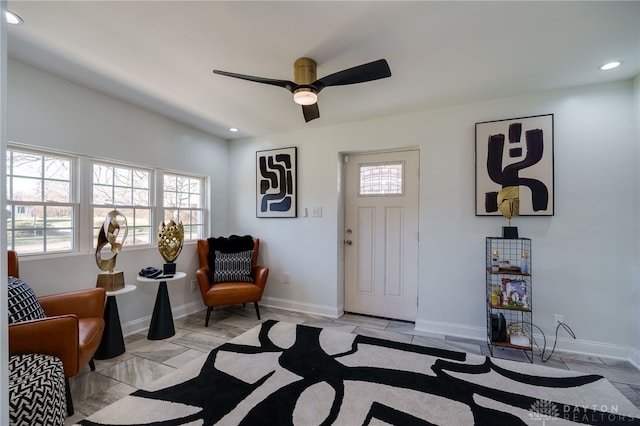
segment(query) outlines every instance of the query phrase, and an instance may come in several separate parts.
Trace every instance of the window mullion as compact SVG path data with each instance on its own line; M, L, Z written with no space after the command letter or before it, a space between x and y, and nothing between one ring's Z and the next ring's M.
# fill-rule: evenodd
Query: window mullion
M78 231L79 249L79 253L89 253L93 252L92 211L92 189L89 183L92 182L91 175L91 163L89 158L85 157L81 157L79 166L76 175L76 194L78 194L79 200L85 201L78 203L79 209L78 218L79 222L77 226ZM84 181L87 184L79 184Z
M153 244L157 244L157 231L160 223L164 221L164 177L165 173L161 171L157 171L155 174L155 178L153 181L154 188L152 190L153 197L152 204L154 207L152 211L153 223L152 229L153 233Z

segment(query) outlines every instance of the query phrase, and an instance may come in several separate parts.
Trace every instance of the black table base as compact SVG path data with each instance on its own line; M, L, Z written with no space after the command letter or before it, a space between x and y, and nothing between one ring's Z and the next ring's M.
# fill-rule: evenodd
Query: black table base
M175 335L175 331L171 308L166 282L162 281L159 285L154 308L148 334L148 340L161 340Z
M105 327L101 341L101 342L93 358L101 360L113 358L125 353L125 346L121 326L117 304L115 296L108 296L106 302L104 315L105 323Z

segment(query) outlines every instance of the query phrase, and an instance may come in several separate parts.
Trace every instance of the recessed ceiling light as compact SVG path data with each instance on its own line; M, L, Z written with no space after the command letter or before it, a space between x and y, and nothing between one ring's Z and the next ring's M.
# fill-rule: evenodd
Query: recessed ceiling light
M6 21L8 24L17 25L22 24L23 22L22 18L17 15L14 13L6 9L5 14Z
M229 131L233 132L237 132L240 130L237 128L233 127L228 129L230 130Z
M597 67L601 70L610 70L616 68L621 65L621 62L619 61L613 61L602 65L599 67Z

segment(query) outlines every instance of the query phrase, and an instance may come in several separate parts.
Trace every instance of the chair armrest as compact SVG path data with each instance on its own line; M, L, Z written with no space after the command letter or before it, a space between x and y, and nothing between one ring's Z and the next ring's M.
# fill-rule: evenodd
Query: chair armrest
M53 316L69 314L75 314L78 318L103 317L104 313L106 294L104 288L93 288L39 297L38 300L43 308L47 316Z
M196 270L196 275L201 293L203 297L210 288L213 280L213 275L211 271L208 267L203 267Z
M253 277L254 279L254 283L262 289L260 290L264 290L269 272L269 268L265 266L261 266L257 265L252 268Z
M66 377L72 377L78 373L78 318L72 314L10 324L8 328L9 334L9 355L18 355L32 353L41 353L56 356L62 361Z

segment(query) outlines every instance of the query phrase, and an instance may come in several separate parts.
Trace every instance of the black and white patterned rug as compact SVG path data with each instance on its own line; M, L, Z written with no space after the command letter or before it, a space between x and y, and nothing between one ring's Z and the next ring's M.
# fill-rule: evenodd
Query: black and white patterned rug
M336 331L274 321L266 321L170 375L112 404L79 423L84 426L111 425L406 425L518 425L619 424L640 425L640 411L603 377L547 367L389 341Z

